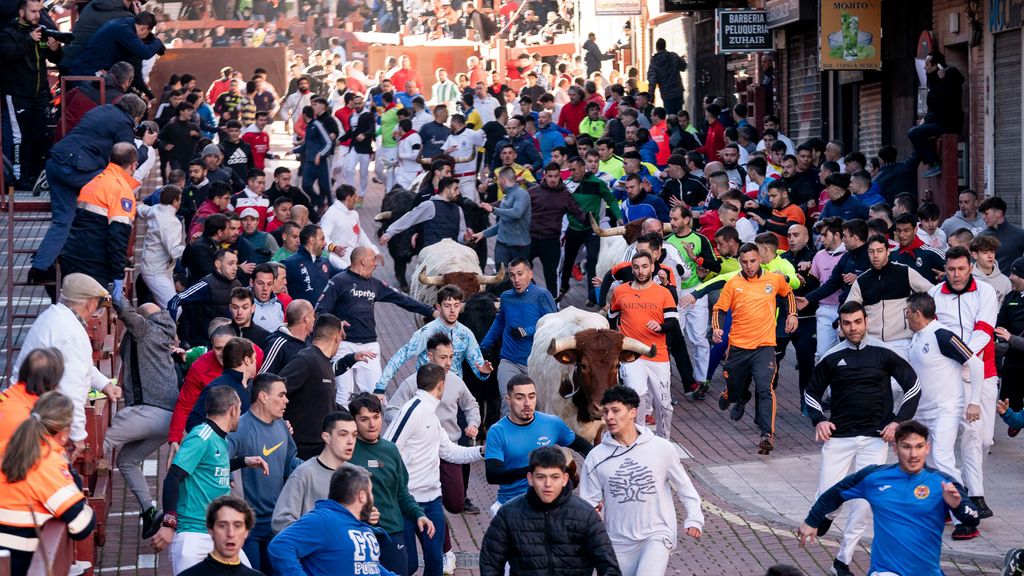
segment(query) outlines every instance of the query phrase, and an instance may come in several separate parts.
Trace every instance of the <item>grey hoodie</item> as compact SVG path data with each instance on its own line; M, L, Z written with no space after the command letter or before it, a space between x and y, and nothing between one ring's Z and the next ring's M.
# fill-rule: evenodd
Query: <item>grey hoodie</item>
M123 301L112 303L117 315L125 325L126 331L120 349L124 370L121 384L126 405L148 405L172 411L178 398L178 378L170 348L177 343L176 324L165 309L146 317L139 315L132 306Z
M686 511L685 528L695 527L703 531L704 517L701 508L701 499L676 454L675 447L667 440L657 436L645 427L637 426L639 436L631 446L622 445L606 432L600 444L595 446L586 458L580 477L580 496L594 507L603 502L606 528L614 547L629 547L654 538L664 538L672 548L677 541L676 511L672 499L673 489Z
M1012 286L1007 276L1001 272L998 262L994 262L993 269L991 273L987 275L979 269L976 262L972 267L972 275L978 279L987 282L997 292L999 305L1001 305L1006 295L1012 290Z

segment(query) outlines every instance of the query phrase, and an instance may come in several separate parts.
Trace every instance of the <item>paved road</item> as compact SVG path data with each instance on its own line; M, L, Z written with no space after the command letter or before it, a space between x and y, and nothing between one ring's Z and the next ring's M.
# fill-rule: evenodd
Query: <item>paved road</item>
M680 446L683 460L704 500L705 534L698 542L684 536L672 556L669 573L708 576L758 575L775 563L793 564L811 575L827 574L837 545L835 535L805 549L798 546L793 532L813 498L818 454L810 424L799 413L795 375L791 358L783 362L779 387L777 450L769 457L758 456L754 448L756 430L750 418L734 424L710 401L691 403L683 399L676 408L671 438ZM1010 441L997 430L997 444L993 451L993 480L988 501L999 516L982 524L987 539L953 545L946 535L947 551L943 567L946 573L968 575L998 574L1002 550L1024 541L1019 528L1012 525L1024 517L1020 480L1024 453L1019 442ZM115 476L115 493L108 531L108 544L103 551L99 574L170 574L168 560L154 555L151 548L138 540L138 520L133 497L125 490L119 474ZM458 575L477 574L476 559L489 517L485 514L449 516L459 563ZM376 309L384 359L404 344L414 327L412 315L385 303ZM467 494L484 510L494 500L495 489L485 483L482 464L475 465ZM380 205L382 187L372 184L361 213L364 226L369 230L377 229L372 219ZM147 465L147 474L155 486L163 473L164 450ZM868 552L864 548L857 553L853 568L858 575L868 572ZM577 284L564 304L581 306L586 296ZM379 275L390 282L395 282L388 263ZM284 134L275 134L275 148L288 144ZM682 398L681 386L676 380L673 393ZM712 385L719 391L723 386L720 375ZM399 379L412 372L408 365L399 374ZM682 522L682 506L676 505Z

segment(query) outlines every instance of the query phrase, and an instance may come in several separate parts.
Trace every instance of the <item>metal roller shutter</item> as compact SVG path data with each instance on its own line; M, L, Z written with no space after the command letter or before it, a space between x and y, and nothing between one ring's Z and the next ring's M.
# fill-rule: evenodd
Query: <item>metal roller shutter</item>
M787 97L788 123L785 133L796 143L800 143L812 137L820 136L822 128L821 119L821 74L818 68L818 49L816 36L810 32L787 35L787 51L789 58L787 65L788 76L787 81L788 99Z
M994 192L1007 202L1007 221L1020 224L1022 215L1021 190L1021 124L1021 29L994 35L993 111L994 123Z
M859 95L858 150L869 158L875 155L882 144L882 87L880 83L864 84L860 86Z

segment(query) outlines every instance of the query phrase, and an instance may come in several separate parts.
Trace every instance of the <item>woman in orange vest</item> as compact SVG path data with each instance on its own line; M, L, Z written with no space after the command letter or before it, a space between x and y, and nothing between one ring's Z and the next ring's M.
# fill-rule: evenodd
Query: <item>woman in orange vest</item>
M91 534L95 524L93 512L71 473L64 446L68 440L74 406L69 398L56 391L50 391L41 396L30 413L29 418L20 424L8 444L0 465L0 549L11 551L11 575L20 576L27 574L34 553L38 545L38 534L44 524L53 517L65 522L70 538L80 540Z
M20 367L16 383L0 393L0 454L2 454L7 444L20 424L30 417L30 412L41 395L57 388L64 372L62 355L57 348L39 348L30 352Z

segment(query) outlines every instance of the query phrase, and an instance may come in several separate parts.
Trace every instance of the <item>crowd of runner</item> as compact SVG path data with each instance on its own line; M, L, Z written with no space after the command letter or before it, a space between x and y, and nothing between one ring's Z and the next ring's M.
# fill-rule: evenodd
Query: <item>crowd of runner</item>
M0 31L0 51L10 71L3 76L5 165L19 187L48 189L54 215L28 277L51 288L60 265L61 297L34 321L13 368L13 385L0 394L0 548L11 550L15 574L24 574L38 542L34 529L52 516L64 520L73 539L87 536L96 522L67 466L86 447L85 403L95 392L123 402L104 441L138 503L143 536L168 554L174 574L415 574L451 573L456 563L444 512L493 516L481 543L480 573L552 574L663 574L679 536L673 494L685 509L683 533L702 538L701 498L668 442L675 411L705 399L721 366L726 387L712 399L737 422L753 403L752 459L774 451L779 362L793 346L802 410L823 446L817 500L799 531L801 541L826 534L841 503L854 498L831 571L846 576L870 506L875 515L872 573L938 574L943 524L951 517L953 540L976 538L980 520L995 515L985 498L984 463L1000 416L1012 438L1024 427L1024 391L1014 369L1024 366L1024 230L1006 221L1006 202L963 190L957 213L943 220L937 206L908 193L916 166L887 144L872 157L817 138L794 144L771 114L755 129L745 104L714 97L685 109L681 77L687 62L659 39L647 73L601 74L602 53L591 36L579 57L521 54L501 69L474 56L456 70L436 69L428 79L403 55L372 71L334 38L323 49L289 55L289 84L275 88L264 70L225 69L208 85L184 69L155 95L146 82L147 63L164 52L155 15L127 4L100 16L98 0L84 10L70 45L40 27L49 17L36 0L19 0L16 21ZM597 405L605 432L585 439L560 418L537 410L546 386L527 375L538 320L563 308L574 282L584 287L587 309L605 314L612 328L652 349L649 356L621 364L620 380ZM445 284L429 302L413 298L404 264L396 267L397 288L379 280L382 249L419 252L443 242L469 246L482 266L493 266L500 309L479 335L462 323L471 303L463 289ZM442 2L379 5L433 34L495 33L486 15ZM85 322L109 302L126 328L121 380L111 382L95 369ZM105 100L87 83L63 95L67 121L51 148L45 131L46 59L72 74L103 74ZM425 323L393 357L381 358L375 303L394 303ZM408 205L372 238L358 212L372 183ZM521 38L556 35L572 3L540 3L516 24ZM467 499L470 464L481 460L499 495L493 505ZM141 468L144 460L168 442L167 473L157 502ZM134 221L146 222L132 302L123 287ZM270 2L253 2L227 15L272 17ZM292 150L271 150L274 124L293 138ZM392 384L401 365L415 356L416 373ZM578 471L554 445L585 457ZM1019 574L1022 553L1012 553L1006 572ZM509 1L497 13L503 22L520 9ZM607 240L624 229L631 243ZM885 464L892 444L899 462Z

